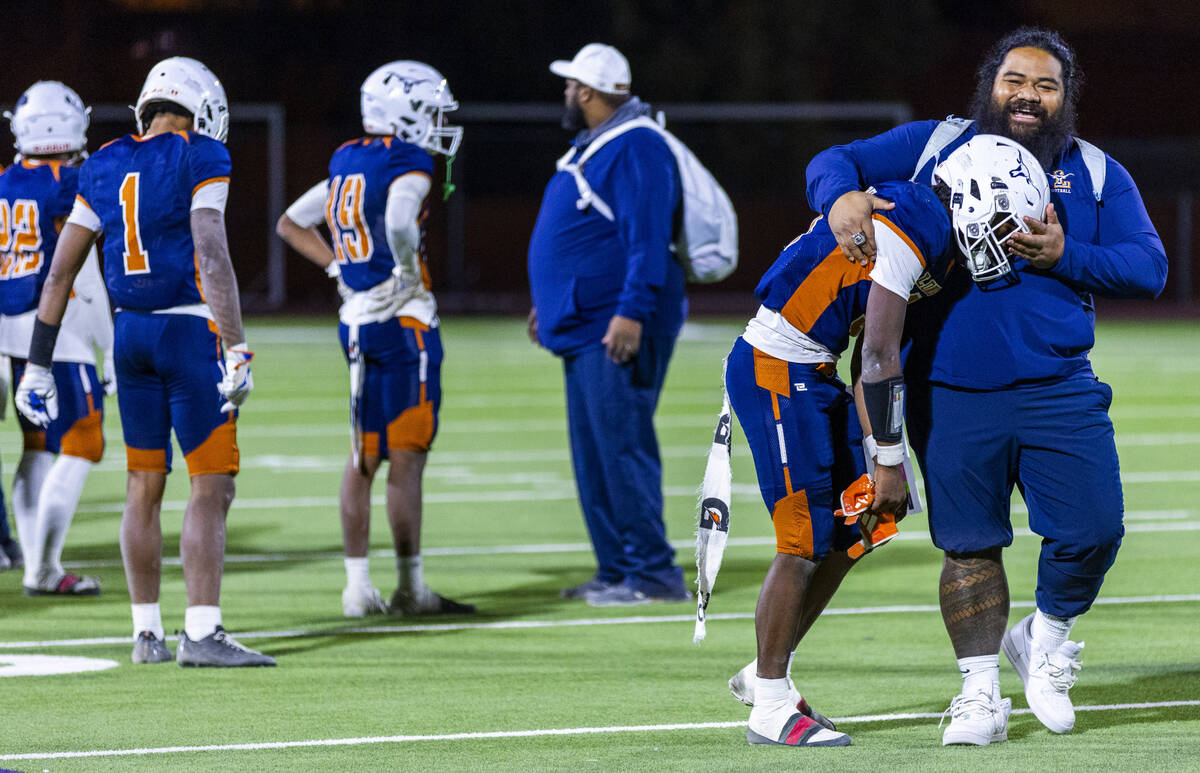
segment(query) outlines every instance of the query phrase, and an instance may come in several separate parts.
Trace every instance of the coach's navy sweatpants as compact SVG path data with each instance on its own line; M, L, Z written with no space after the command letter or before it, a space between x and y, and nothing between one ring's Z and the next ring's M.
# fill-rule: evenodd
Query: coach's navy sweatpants
M1105 574L1112 565L1123 536L1123 499L1113 427L1108 415L1112 390L1089 373L1071 378L992 391L964 390L937 384L910 385L907 411L909 439L925 474L930 529L935 545L945 551L970 552L1013 543L1009 506L1013 484L1018 486L1027 505L1030 530L1043 537L1038 568L1036 606L1049 615L1072 617L1086 612L1097 596Z
M664 525L661 463L653 418L674 344L674 338L643 337L636 358L625 364L610 363L601 344L563 358L567 401L568 425L577 490L598 565L597 578L608 583L628 583L633 589L655 596L677 591L683 587L682 570L674 564L674 550L668 542Z

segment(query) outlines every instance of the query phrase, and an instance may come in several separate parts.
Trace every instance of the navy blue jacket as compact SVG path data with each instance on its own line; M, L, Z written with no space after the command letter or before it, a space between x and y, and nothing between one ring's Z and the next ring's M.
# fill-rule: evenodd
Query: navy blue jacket
M1088 352L1094 344L1094 315L1091 293L1118 298L1157 297L1166 283L1167 261L1162 242L1149 219L1138 190L1126 170L1109 156L1101 205L1093 196L1092 183L1077 145L1071 141L1047 173L1052 202L1066 234L1063 258L1050 270L1035 269L1024 260L1011 258L1021 281L1014 286L986 292L976 287L965 272L954 272L945 291L912 309L909 327L917 339L906 368L939 383L971 389L994 389L1091 372ZM831 148L814 157L807 170L809 203L826 215L835 200L844 193L887 180L909 178L938 120L908 123L873 138ZM974 125L941 152L942 159L976 133ZM935 161L929 161L916 180L929 185Z
M665 141L654 130L638 128L614 137L583 165L582 173L595 193L613 210L615 221L609 221L592 207L577 209L578 188L571 174L559 170L549 181L529 244L528 265L533 305L538 315L538 334L541 344L561 357L599 345L612 317L617 314L643 323L643 336L675 337L686 315L683 271L670 250L675 214L680 204L681 191L676 161ZM587 144L576 144L575 156L582 153Z

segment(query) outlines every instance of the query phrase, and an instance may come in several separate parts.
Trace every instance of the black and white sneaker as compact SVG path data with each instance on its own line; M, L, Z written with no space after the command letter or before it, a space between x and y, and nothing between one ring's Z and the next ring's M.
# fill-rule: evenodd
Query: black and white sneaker
M142 631L137 636L132 654L132 662L136 664L153 664L172 661L174 659L170 650L166 647L165 642L157 637L151 631Z
M252 667L275 666L276 662L274 658L243 646L231 637L222 626L217 626L215 632L199 640L192 640L187 636L186 631L180 632L180 639L177 651L177 659L180 666L189 667Z

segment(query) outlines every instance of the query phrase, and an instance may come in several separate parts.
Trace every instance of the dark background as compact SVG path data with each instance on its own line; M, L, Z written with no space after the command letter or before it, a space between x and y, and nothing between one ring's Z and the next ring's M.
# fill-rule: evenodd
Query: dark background
M235 172L229 219L235 261L250 311L264 308L267 244L265 126L237 121L237 103L280 103L287 112L286 176L288 202L324 176L329 154L341 142L360 133L357 90L366 74L391 59L420 59L442 70L464 110L486 103L561 102L562 83L546 66L594 40L615 45L631 60L634 92L651 103L896 102L909 105L916 119L965 113L983 50L1021 23L1057 28L1076 49L1086 80L1080 106L1079 133L1110 153L1133 173L1173 263L1167 291L1154 308L1176 313L1200 295L1200 270L1184 286L1178 266L1193 260L1200 219L1200 106L1200 2L1147 5L1109 0L958 2L931 0L856 2L702 1L510 2L287 0L235 2L216 0L46 0L5 2L4 87L0 102L10 103L35 79L62 79L91 104L134 102L150 65L164 57L181 54L201 59L221 77L236 112L229 142ZM545 183L570 137L552 121L490 122L463 117L468 132L453 173L460 188L452 207L435 201L429 227L430 260L440 303L448 311L517 311L528 305L523 254ZM804 198L804 167L813 154L828 145L886 130L889 121L756 122L670 122L668 126L691 146L730 192L741 219L742 267L727 283L693 291L695 309L753 310L748 291L782 245L806 228L812 215ZM336 298L323 274L289 252L287 310L330 309ZM88 138L91 149L134 127L95 121Z

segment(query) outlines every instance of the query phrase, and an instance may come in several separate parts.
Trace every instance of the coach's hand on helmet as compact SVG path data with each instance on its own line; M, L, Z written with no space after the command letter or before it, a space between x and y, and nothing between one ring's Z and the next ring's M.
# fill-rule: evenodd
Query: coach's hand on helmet
M840 196L831 207L828 218L829 226L840 248L848 259L866 267L874 258L876 251L872 213L877 210L890 210L894 208L894 203L869 193L861 191L850 191Z
M1057 217L1053 204L1048 204L1045 211L1045 223L1027 216L1023 218L1031 233L1017 232L1004 243L1009 253L1018 257L1023 257L1033 266L1040 269L1051 269L1060 261L1065 247L1065 237L1064 230Z
M15 404L22 415L33 424L45 428L58 416L58 403L55 382L50 368L30 363L25 368L15 396Z
M223 413L234 411L244 403L253 388L253 381L250 370L250 364L253 354L244 342L227 348L221 368L224 377L218 385L218 390L224 401L220 409Z

